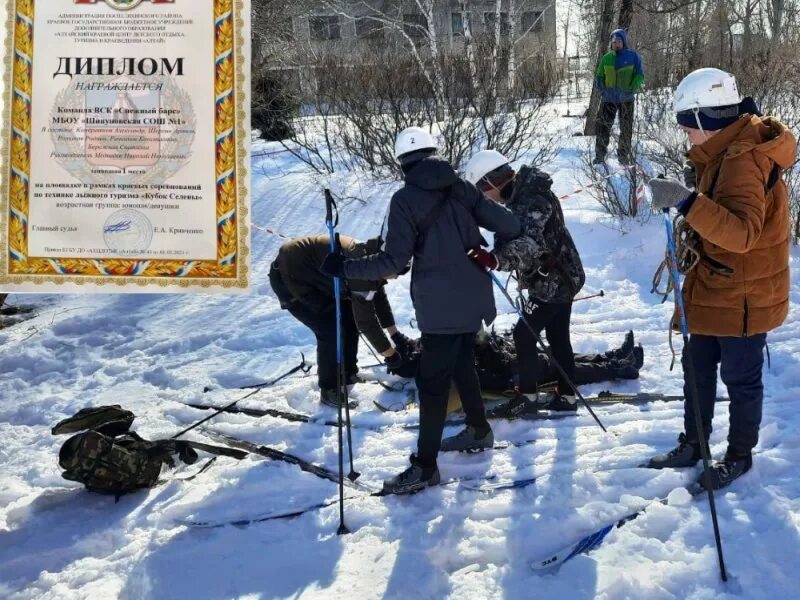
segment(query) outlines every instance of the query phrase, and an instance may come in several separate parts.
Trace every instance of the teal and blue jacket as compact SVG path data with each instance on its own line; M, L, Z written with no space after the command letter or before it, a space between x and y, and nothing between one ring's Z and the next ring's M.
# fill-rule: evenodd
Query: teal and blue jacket
M599 64L596 73L596 83L602 94L602 102L613 103L633 102L635 93L641 92L644 82L644 74L641 59L638 53L628 48L626 33L621 28L612 32L612 37L619 36L623 42L623 47L619 52L611 51L604 55Z

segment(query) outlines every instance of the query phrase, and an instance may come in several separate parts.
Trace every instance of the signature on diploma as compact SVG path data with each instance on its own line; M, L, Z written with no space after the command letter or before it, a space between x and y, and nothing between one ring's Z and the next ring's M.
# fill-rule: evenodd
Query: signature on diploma
M104 233L110 233L126 231L131 228L131 220L125 220L117 223L105 226Z

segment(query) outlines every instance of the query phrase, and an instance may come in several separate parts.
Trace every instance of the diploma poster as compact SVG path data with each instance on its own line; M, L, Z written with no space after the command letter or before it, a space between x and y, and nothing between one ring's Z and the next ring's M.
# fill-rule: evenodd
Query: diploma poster
M4 102L0 218L0 292L242 292L248 290L249 226L249 74L250 0L6 0L8 20L5 36Z

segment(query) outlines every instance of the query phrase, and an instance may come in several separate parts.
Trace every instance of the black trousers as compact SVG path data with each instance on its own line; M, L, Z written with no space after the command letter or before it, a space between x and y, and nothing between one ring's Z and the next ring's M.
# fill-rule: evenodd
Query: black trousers
M684 349L682 358L684 374L687 373L687 360L691 357L694 366L699 398L694 398L688 382L684 383L685 407L685 433L690 440L697 440L697 430L692 401L699 401L703 430L707 441L711 433L717 385L717 365L720 364L720 375L727 388L730 400L729 412L730 426L728 438L729 447L735 454L748 454L757 444L762 414L763 394L762 370L764 361L763 352L766 341L766 333L747 337L720 337L700 335L691 335L688 350Z
M587 355L575 354L574 359L574 372L571 378L575 385L584 385L609 381L617 379L630 377L619 377L623 370L618 366L614 365L607 359L602 361L594 359L600 355ZM539 353L539 385L555 381L560 378L560 374L547 355Z
M570 323L572 302L556 304L541 303L534 306L532 312L526 312L526 320L538 335L545 329L547 341L552 353L570 380L574 381L575 363L570 338ZM540 369L536 339L521 318L515 326L513 333L517 354L520 391L524 393L534 393L537 388L537 383L540 379ZM558 375L558 389L561 394L574 394L574 390L563 376Z
M631 158L631 149L634 112L634 102L612 103L602 102L597 117L596 141L595 154L596 158L605 159L615 117L619 112L620 134L618 156L621 160Z
M419 397L420 411L420 424L417 457L421 465L428 467L435 467L447 413L447 405L451 381L456 385L466 417L466 424L479 428L488 427L478 377L475 366L474 343L476 333L460 334L429 334L423 333L421 337L422 348L418 373L416 379Z
M317 312L298 302L293 302L286 308L291 314L310 329L316 337L317 347L318 385L323 389L337 389L337 350L335 305L331 304L329 308L321 312ZM350 300L342 299L342 330L343 356L345 367L345 377L356 374L358 370L357 363L357 357L359 334L354 319Z

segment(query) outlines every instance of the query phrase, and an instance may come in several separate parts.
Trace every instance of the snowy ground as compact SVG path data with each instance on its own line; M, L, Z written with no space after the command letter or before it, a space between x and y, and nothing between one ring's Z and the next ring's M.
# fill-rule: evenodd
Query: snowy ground
M240 462L224 458L192 482L177 481L119 500L92 495L60 477L56 456L63 439L50 435L52 424L86 406L119 403L137 413L136 430L147 438L167 437L208 413L185 407L185 402L227 402L244 394L230 387L265 379L296 364L302 351L313 358L313 337L279 307L267 283L268 266L282 241L278 236L253 231L253 294L246 297L152 295L10 296L10 304L36 303L38 316L0 331L0 598L116 598L442 598L796 598L800 593L800 488L795 466L800 459L800 286L794 283L790 320L769 337L772 365L765 375L766 395L761 441L753 471L716 499L731 581L727 586L719 581L708 507L702 499L685 506L653 505L641 518L614 532L598 550L570 561L556 574L536 576L528 564L688 482L695 473L653 472L634 468L644 457L671 446L682 426L681 405L605 406L595 410L616 435L604 435L587 414L556 422L496 424L497 440L537 440L523 447L475 455L441 456L442 476L496 474L500 479L538 476L535 486L489 495L445 485L409 498L359 498L348 501L346 516L352 535L337 537L338 512L335 506L290 520L198 531L176 524L182 519L238 518L336 497L336 486L289 465L252 457ZM573 320L576 351L604 350L617 345L629 328L645 346L645 365L639 381L616 385L614 390L681 393L681 371L670 372L666 325L671 307L650 294L652 272L664 254L663 224L659 218L619 228L607 220L587 196L564 201L565 214L587 268L586 293L605 289L606 298L576 303ZM283 155L254 158L253 222L291 236L324 232L321 182ZM224 414L212 422L215 428L337 468L336 434L330 427ZM354 430L354 450L362 481L375 485L403 468L415 443L415 432ZM344 203L341 232L363 237L376 234L392 187L351 174L333 179L333 189L365 199ZM245 401L245 406L282 408L334 417L318 407L313 377L294 377ZM381 416L371 405L380 387L359 383L354 422L414 422L417 412ZM583 146L567 138L569 145L550 169L559 195L577 187L574 165ZM388 287L401 329L413 336L407 276ZM715 456L724 454L728 406L722 403L711 443ZM800 280L800 253L793 249L792 279ZM501 327L515 320L500 297ZM586 386L587 395L609 386ZM375 362L364 350L361 364Z

